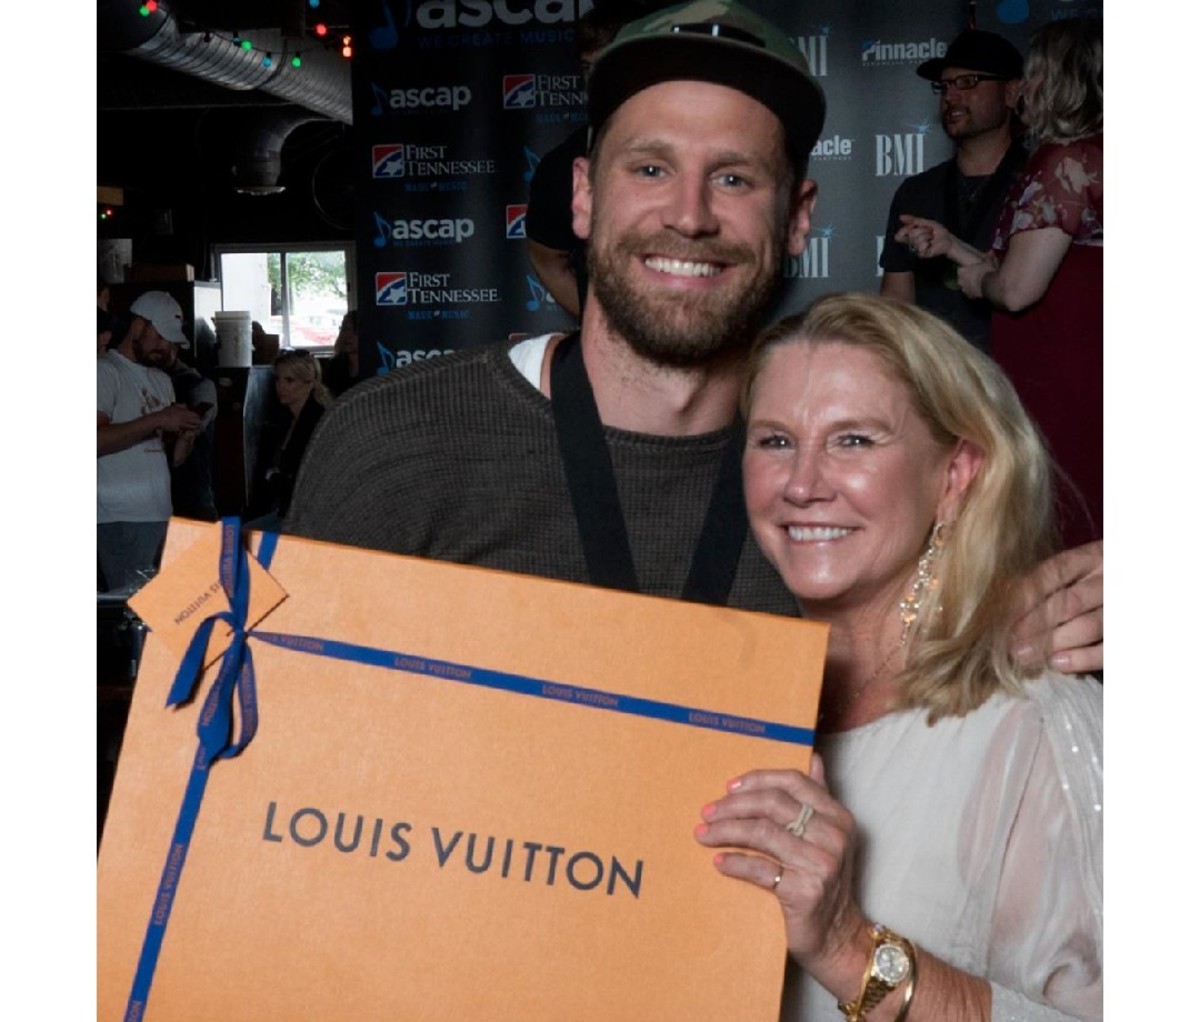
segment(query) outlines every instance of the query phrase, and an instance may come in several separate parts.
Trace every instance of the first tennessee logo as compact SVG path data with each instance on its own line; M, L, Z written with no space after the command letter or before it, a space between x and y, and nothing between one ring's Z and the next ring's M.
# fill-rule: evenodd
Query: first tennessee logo
M535 107L537 102L536 79L535 74L520 74L516 75L503 75L503 109L531 109Z
M376 305L381 306L404 306L408 304L407 271L399 272L376 272L375 279Z
M405 148L403 144L372 145L372 177L378 179L394 179L404 177L406 171Z

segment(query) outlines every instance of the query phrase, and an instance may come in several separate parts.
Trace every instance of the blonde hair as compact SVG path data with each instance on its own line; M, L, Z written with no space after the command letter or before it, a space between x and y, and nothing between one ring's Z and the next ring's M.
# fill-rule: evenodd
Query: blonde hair
M950 448L960 439L974 443L983 453L982 465L965 493L937 563L940 600L924 600L908 638L906 663L899 679L900 707L928 707L930 723L945 715L962 715L982 705L998 688L1018 692L1027 676L1009 654L1014 585L1056 548L1052 510L1051 465L1040 437L1004 373L942 320L915 306L870 294L838 293L816 300L803 315L789 317L764 332L756 342L743 395L744 410L752 402L754 382L775 349L787 343L838 343L865 348L909 391L916 409L938 444Z
M1041 75L1041 83L1027 99L1027 118L1030 141L1036 144L1048 140L1067 141L1103 132L1103 47L1100 21L1093 18L1072 18L1052 22L1039 28L1032 37L1025 67L1025 79Z
M301 381L313 383L313 395L316 401L322 405L329 405L332 395L322 382L320 364L318 360L311 352L301 349L289 349L280 353L273 361L273 366L276 371L286 368L293 372Z

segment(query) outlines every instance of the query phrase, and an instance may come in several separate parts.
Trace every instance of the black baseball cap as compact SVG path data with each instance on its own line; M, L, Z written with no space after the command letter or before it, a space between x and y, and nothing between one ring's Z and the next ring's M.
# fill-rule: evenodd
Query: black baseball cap
M1023 57L1012 43L997 34L981 30L967 30L961 34L950 44L945 56L924 62L917 67L917 75L928 80L938 80L946 67L958 67L966 70L996 75L1005 80L1023 78Z
M804 159L817 141L824 124L826 100L802 53L779 28L732 0L695 0L660 10L625 26L598 56L588 85L588 117L593 133L632 95L658 83L679 80L694 80L732 87L763 103L783 124L791 158Z

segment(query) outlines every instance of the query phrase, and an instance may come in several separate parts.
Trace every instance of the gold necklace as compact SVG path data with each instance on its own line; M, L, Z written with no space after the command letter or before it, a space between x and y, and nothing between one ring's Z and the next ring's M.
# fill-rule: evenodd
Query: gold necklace
M870 677L857 689L851 695L848 700L840 701L837 708L852 706L858 699L880 676L893 660L904 645L903 638L896 643ZM827 715L824 711L818 713L818 726Z

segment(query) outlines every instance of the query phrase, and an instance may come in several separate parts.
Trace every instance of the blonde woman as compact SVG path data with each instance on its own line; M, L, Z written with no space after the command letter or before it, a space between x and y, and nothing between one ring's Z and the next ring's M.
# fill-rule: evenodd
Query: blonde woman
M817 1022L884 1020L980 1022L1100 1019L1102 1010L1100 690L1096 681L1047 673L1030 678L1009 655L1010 603L1022 577L1053 549L1049 466L1037 433L1000 370L942 321L915 306L866 294L828 296L764 334L755 352L746 405L745 491L752 533L809 618L832 626L812 774L780 769L753 770L731 781L725 795L702 809L696 840L717 850L715 868L734 880L755 885L778 900L797 977L785 993L783 1018Z

